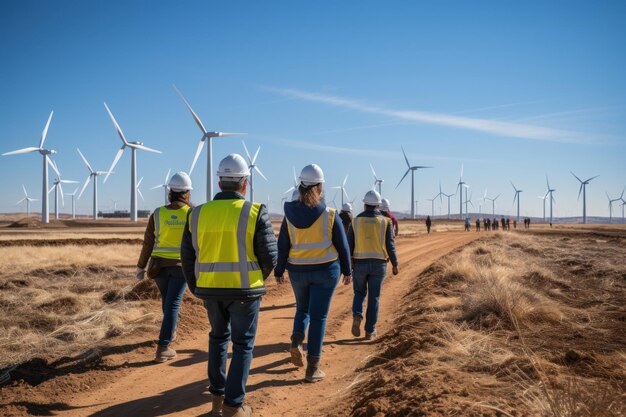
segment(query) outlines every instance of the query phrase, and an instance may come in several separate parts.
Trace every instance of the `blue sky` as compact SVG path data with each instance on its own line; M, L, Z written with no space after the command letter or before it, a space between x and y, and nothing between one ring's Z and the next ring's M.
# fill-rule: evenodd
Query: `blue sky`
M440 180L445 192L453 193L462 164L474 201L487 189L490 197L501 193L498 212L512 211L513 190L509 180L522 190L522 214L540 216L547 172L556 191L556 216L579 215L578 183L569 170L584 178L600 175L588 188L588 214L608 215L606 191L614 198L626 184L626 24L626 3L622 1L585 2L435 1L284 2L6 1L0 3L0 152L36 145L49 113L55 110L46 145L60 152L54 158L65 178L83 181L88 173L75 151L78 146L96 169L106 170L121 144L101 102L107 101L127 137L163 151L162 155L138 153L138 177L144 177L142 208L153 208L162 202L162 191L149 189L162 182L167 170L188 170L201 134L171 85L178 86L208 129L249 133L244 139L251 150L262 146L257 163L270 181L256 180L256 200L266 202L269 194L271 211L278 211L282 192L292 185L291 171L314 161L323 167L330 186L339 184L348 173L347 192L358 202L373 183L369 162L384 180L383 191L396 211L410 208L410 180L395 188L406 168L399 146L404 146L412 164L435 166L416 175L420 213L430 212L430 199L438 192ZM41 158L35 154L0 157L0 211L16 211L22 182L34 198L41 198ZM125 154L107 183L100 187L100 209L129 206L130 156ZM214 165L229 152L244 153L240 138L221 138L214 141ZM206 159L203 153L193 174L196 204L204 201ZM91 212L90 188L76 206L81 213ZM453 212L458 212L458 202L452 201Z

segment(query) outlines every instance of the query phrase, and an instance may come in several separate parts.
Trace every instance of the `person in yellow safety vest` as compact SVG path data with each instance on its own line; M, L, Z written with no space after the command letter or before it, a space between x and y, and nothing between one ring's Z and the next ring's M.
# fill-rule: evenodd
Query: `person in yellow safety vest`
M193 294L204 301L210 323L208 374L212 396L212 415L228 417L247 417L252 415L251 407L244 404L245 390L252 359L261 299L265 292L264 280L269 276L276 263L277 253L276 241L267 210L263 204L245 201L249 174L249 166L239 154L230 154L220 162L218 170L220 192L216 194L213 200L196 207L189 213L181 247L181 255L184 275ZM233 344L230 366L227 375L226 366L230 339Z
M351 268L349 250L343 225L335 209L328 207L322 202L324 177L322 170L317 164L311 164L302 169L299 179L299 199L284 204L285 216L282 223L278 240L278 262L274 273L279 283L283 282L285 268L289 273L289 278L296 300L296 306L290 351L292 363L299 367L304 366L304 354L302 346L308 326L306 382L320 382L326 375L319 369L326 322L332 296L340 278L340 274L344 275L344 285L351 283Z
M367 295L367 306L365 326L365 336L369 341L377 336L376 327L381 289L386 274L387 260L391 261L393 274L398 275L398 262L395 248L393 228L390 219L382 215L378 209L381 204L380 195L375 190L371 190L366 193L364 200L364 211L355 218L348 233L348 240L354 264L353 279L354 294L352 308L353 316L352 335L359 338L361 334L361 324L363 317L363 305Z
M155 359L155 362L163 362L172 359L176 356L176 351L169 346L175 339L179 311L186 285L181 266L180 246L188 212L191 206L190 200L190 192L192 188L191 178L184 172L178 172L171 177L168 183L169 192L168 197L170 203L155 210L149 219L144 236L143 247L137 265L136 276L139 280L143 279L148 266L147 276L155 280L161 294L163 315Z

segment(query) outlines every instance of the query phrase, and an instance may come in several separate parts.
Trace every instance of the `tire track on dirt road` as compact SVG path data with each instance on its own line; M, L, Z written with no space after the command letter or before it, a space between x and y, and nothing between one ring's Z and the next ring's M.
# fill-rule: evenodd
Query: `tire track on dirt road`
M295 307L293 295L288 284L279 286L271 278L268 284L268 296L263 300L248 388L247 400L257 417L300 416L325 416L333 403L341 400L343 394L348 392L350 385L358 376L355 371L367 356L375 352L377 343L353 338L350 332L351 322L352 286L339 285L334 295L329 315L321 367L328 374L325 381L314 384L303 383L304 369L295 368L289 361L288 349ZM178 357L169 363L135 368L120 377L116 383L96 390L77 393L70 399L64 399L72 409L58 412L59 416L111 417L116 416L152 417L159 416L200 416L210 412L210 395L207 390L207 334L202 330L190 335L175 347L179 353ZM412 285L418 274L439 258L485 234L455 232L448 232L397 239L397 248L400 265L400 275L392 276L389 268L382 293L378 329L380 335L391 329L395 318L395 308ZM136 355L130 358L130 364L152 359Z

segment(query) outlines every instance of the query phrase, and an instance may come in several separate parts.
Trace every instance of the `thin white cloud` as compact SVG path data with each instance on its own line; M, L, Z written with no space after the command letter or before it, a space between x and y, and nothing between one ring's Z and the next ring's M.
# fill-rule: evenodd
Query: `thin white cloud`
M581 133L558 129L521 123L508 122L454 115L450 114L410 110L398 110L369 104L362 101L331 95L302 91L303 90L268 87L263 87L263 89L286 96L312 102L322 103L338 107L347 108L362 112L392 117L406 121L424 123L476 131L503 137L570 143L589 143L589 136Z

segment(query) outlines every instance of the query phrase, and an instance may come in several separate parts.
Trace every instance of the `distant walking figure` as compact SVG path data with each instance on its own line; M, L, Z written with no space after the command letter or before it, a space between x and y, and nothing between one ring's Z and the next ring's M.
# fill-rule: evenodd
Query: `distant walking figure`
M516 229L517 223L517 222L515 219L513 222L514 229ZM507 223L507 228L510 229L510 226L508 220Z
M507 230L507 228L506 221L504 217L502 217L501 220L501 225L503 230Z
M480 219L476 219L476 232L480 232Z
M470 227L471 221L470 223L470 218L469 216L465 218L464 230L466 231L470 231Z
M426 225L428 235L430 232L431 227L432 223L430 216L427 216L425 223Z

